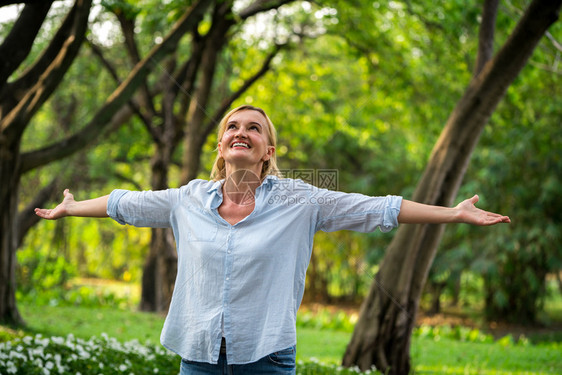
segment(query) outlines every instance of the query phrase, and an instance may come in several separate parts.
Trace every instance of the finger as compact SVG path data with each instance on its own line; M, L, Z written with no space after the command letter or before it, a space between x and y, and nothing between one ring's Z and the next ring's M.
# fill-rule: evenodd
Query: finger
M500 220L502 222L510 222L510 218L507 216L495 213L489 212L487 212L487 215L492 218Z
M35 213L40 217L44 218L48 218L52 210L45 209L35 208Z
M74 199L72 192L71 194L68 188L63 191L64 199Z
M476 193L471 199L470 197L470 201L473 205L475 204L479 201L479 197Z
M507 216L497 215L499 216L490 217L488 220L489 225L491 225L501 223L511 223L511 221L509 217Z

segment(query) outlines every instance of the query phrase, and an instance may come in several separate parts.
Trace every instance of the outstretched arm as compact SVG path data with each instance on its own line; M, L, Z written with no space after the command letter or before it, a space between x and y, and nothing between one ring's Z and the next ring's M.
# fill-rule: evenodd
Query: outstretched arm
M473 197L465 200L452 208L422 204L407 200L403 200L398 218L398 223L414 223L418 224L425 223L435 224L444 223L465 223L483 226L492 225L500 223L511 223L509 217L475 208L475 204L479 201L478 195L474 195Z
M69 191L69 189L65 189L63 193L64 197L63 201L58 206L53 209L44 209L36 208L35 213L42 218L52 220L61 218L67 216L94 217L108 217L107 210L107 204L109 195L89 200L81 201L75 201L73 196Z

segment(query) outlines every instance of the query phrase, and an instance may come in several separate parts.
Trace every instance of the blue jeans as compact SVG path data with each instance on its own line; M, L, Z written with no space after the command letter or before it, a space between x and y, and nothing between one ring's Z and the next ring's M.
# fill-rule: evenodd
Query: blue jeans
M274 375L279 374L292 375L296 375L296 347L294 346L271 354L262 358L255 362L239 365L228 365L225 354L220 354L218 364L210 364L208 363L189 361L182 358L180 375L243 375L247 374Z

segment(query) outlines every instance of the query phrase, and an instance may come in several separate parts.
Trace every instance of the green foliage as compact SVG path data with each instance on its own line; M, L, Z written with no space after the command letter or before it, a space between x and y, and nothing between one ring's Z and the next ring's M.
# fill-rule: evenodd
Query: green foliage
M72 352L78 357L72 364L69 373L81 372L85 374L92 370L100 371L98 363L104 363L104 375L110 371L121 373L119 366L125 363L128 373L149 373L142 369L131 370L131 366L137 361L150 371L157 367L160 373L176 373L179 368L179 358L166 354L156 355L165 351L150 344L139 345L139 341L157 342L164 317L159 315L119 310L76 307L47 307L39 309L35 306L23 303L22 314L31 324L25 333L0 329L12 344L2 344L0 351L0 372L6 373L6 355L29 355L30 350L34 357L42 356L41 368L31 367L29 374L44 368L49 360L54 364L51 373L55 371L57 354L61 355L61 365L72 357ZM464 327L435 327L423 326L416 329L412 338L412 360L416 372L439 373L466 373L471 374L494 373L520 375L556 374L562 371L559 360L561 347L559 341L547 341L535 346L531 340L516 340L510 335L495 341L481 330ZM298 373L313 374L331 374L336 373L353 374L355 370L339 368L338 364L349 340L351 333L332 329L323 329L299 326L297 351ZM151 361L146 358L139 359L139 354L151 353L160 358ZM326 313L322 311L319 315L322 321ZM107 331L107 335L97 339L102 333ZM89 361L82 357L90 355ZM18 344L23 348L17 351ZM74 336L67 336L70 331ZM51 357L45 358L49 352Z
M4 374L20 374L25 375L59 373L79 373L83 375L96 375L100 373L111 375L124 374L143 374L147 375L177 373L179 366L179 357L159 346L154 346L150 343L142 344L135 340L122 343L104 334L99 338L95 336L87 340L76 338L71 334L65 337L56 336L45 338L40 334L33 336L27 336L0 344L0 371ZM349 369L330 364L326 364L312 358L310 360L297 362L297 374L308 375L319 374L372 374L376 371L363 372L353 368Z
M18 262L18 266L16 272L16 276L19 295L24 295L33 300L42 299L43 303L59 298L64 287L72 277L77 274L76 264L69 263L64 254L57 253L54 246L45 246L41 248L30 247L21 250L17 252ZM55 225L52 245L61 243L62 238L61 225Z
M348 332L353 332L354 327L358 317L357 314L350 315L340 310L340 311L333 312L327 309L323 308L316 311L299 311L297 315L297 327L312 328L319 330L332 330Z
M339 190L375 195L396 194L409 197L446 120L470 80L476 53L481 3L460 1L334 1L318 3L294 2L261 18L255 17L229 35L228 46L221 54L208 113L218 106L223 94L238 89L259 67L274 42L293 41L273 60L273 71L252 86L234 105L249 103L265 108L279 130L278 155L281 167L288 171L337 169ZM513 216L512 226L484 229L450 225L429 277L430 283L442 286L443 297L477 307L486 299L490 320L505 317L515 321L542 319L545 274L561 270L560 235L560 150L562 146L559 123L561 117L560 74L556 74L558 58L554 46L545 39L492 118L475 153L459 196L466 197L478 192L482 199L479 206ZM91 289L64 289L71 276L139 281L150 240L149 230L118 226L108 221L68 220L59 227L43 221L30 232L17 256L21 264L18 275L20 298L31 298L38 303L81 303L90 305L121 303L116 295L103 295ZM154 147L142 123L135 119L109 135L102 135L98 145L74 157L23 176L20 209L33 198L38 189L55 176L64 177L78 199L104 195L116 187L139 189L150 188L150 160ZM392 235L339 233L317 235L306 289L327 300L360 300L365 294ZM86 44L60 87L33 120L24 137L22 151L32 150L62 138L80 129L117 85ZM105 58L111 62L122 81L134 66L126 54L113 12L124 12L129 19L135 18L135 38L143 55L160 39L188 6L185 1L107 0L93 17L89 39L102 47ZM497 26L497 47L506 39L526 1L511 1L499 10ZM60 7L50 15L29 58L45 46L66 8ZM207 179L217 143L211 136L204 150L201 177ZM177 55L179 62L190 55L189 37L183 39ZM176 163L169 176L170 186L178 185L180 164ZM560 22L549 30L555 40L562 40ZM152 83L166 72L163 66L147 79ZM204 34L211 24L208 14L198 30ZM175 160L181 160L181 149L176 150ZM475 275L485 274L485 292L482 279ZM9 24L0 31L5 36Z
M510 215L512 225L487 228L471 228L467 226L449 226L429 276L430 289L445 283L445 297L457 298L464 291L458 289L459 281L465 272L484 275L484 289L480 301L470 301L479 305L485 304L488 319L531 324L546 319L543 312L546 293L546 276L562 269L562 254L559 247L561 230L560 201L554 191L560 191L561 162L560 155L562 140L559 125L562 105L560 93L561 82L560 73L556 74L557 53L546 37L535 51L528 65L509 89L504 99L492 117L474 154L459 194L459 200L478 193L481 199L478 205L485 209ZM497 32L498 47L506 38L526 4L513 2L498 13ZM561 38L562 27L558 22L548 31L557 39Z
M474 242L479 249L480 257L487 265L484 271L486 283L486 310L489 318L531 323L537 321L546 295L546 274L562 270L562 251L558 245L561 241L562 207L558 193L562 185L562 160L558 151L562 146L562 133L559 126L562 103L558 87L562 84L560 77L536 67L530 66L527 71L509 91L506 100L493 118L491 126L482 138L483 150L476 155L470 173L479 184L487 205L492 209L509 214L514 220L510 226L499 227L478 235L479 240ZM539 91L548 99L533 106L529 104L534 93ZM471 230L470 237L474 236L475 230ZM539 52L538 58L545 57ZM513 113L519 114L514 119Z
M26 336L20 339L0 344L0 371L4 374L26 374L75 373L96 375L100 373L109 374L147 374L170 373L177 372L179 364L178 357L165 350L161 346L141 345L138 341L120 342L103 334L101 338L93 337L88 340L76 338L71 334L65 337L56 336L45 338L39 334L35 336Z

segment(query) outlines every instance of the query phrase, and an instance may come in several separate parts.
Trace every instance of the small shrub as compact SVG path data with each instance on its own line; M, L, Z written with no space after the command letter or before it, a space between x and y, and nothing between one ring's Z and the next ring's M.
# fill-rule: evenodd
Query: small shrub
M143 375L166 374L175 374L179 372L180 364L179 357L160 346L154 346L149 343L142 345L136 340L122 343L103 334L101 338L93 337L88 340L76 338L71 334L66 337L55 337L45 338L39 334L35 336L26 336L6 342L0 344L0 374L7 374L37 375L66 374L70 373L83 375L98 374L110 375L127 374ZM298 360L297 365L297 375L309 375L340 374L344 375L369 374L380 374L373 369L362 373L358 368L346 368L333 364L322 363L314 358L304 361Z
M298 312L297 319L297 327L301 327L312 328L322 330L330 330L348 332L352 332L357 320L357 315L349 315L342 311L332 312L327 309L321 309L316 312L308 311Z
M27 375L38 374L43 375L71 373L85 375L96 375L102 373L106 375L127 374L144 375L165 374L178 373L180 361L178 357L159 346L141 345L137 340L121 343L103 333L101 338L93 337L88 340L77 339L71 334L65 338L61 337L44 338L39 334L35 336L26 336L22 338L0 344L0 374L23 374Z

